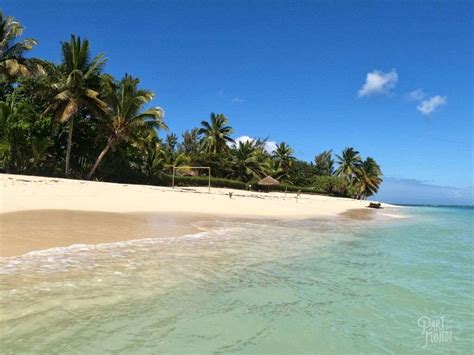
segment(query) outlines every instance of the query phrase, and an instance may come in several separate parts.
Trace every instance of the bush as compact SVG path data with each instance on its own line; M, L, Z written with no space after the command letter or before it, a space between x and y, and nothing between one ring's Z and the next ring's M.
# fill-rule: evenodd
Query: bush
M314 188L321 191L326 194L339 197L351 197L352 194L349 182L345 179L341 177L335 176L317 176L313 178L312 184Z

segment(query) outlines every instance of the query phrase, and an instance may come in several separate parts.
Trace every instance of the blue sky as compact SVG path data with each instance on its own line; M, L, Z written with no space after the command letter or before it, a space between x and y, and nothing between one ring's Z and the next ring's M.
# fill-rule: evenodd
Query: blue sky
M372 156L381 164L386 180L378 197L386 201L428 203L426 188L440 200L430 198L429 203L473 203L473 119L472 114L473 90L472 42L473 6L470 1L234 1L181 1L3 0L1 6L5 12L21 21L26 28L25 36L39 39L39 44L32 55L59 61L59 43L74 34L89 38L93 53L104 52L109 59L105 70L118 77L127 72L141 78L143 86L157 93L155 104L165 108L167 122L174 133L196 126L213 111L225 113L236 131L234 136L266 137L275 142L287 141L294 149L298 158L311 161L317 153L329 148L338 153L346 146L354 146L365 156Z

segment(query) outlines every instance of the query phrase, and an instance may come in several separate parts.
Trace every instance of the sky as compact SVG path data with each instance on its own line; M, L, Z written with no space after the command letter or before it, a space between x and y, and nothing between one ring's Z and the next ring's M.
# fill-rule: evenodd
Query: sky
M299 159L312 161L317 153L330 148L338 155L345 147L354 146L363 157L372 156L382 166L385 182L376 198L389 202L406 203L473 204L473 34L473 4L469 1L311 1L178 0L170 1L134 0L1 0L0 6L7 15L15 16L25 27L25 37L33 37L40 42L30 55L58 62L60 58L60 43L75 34L90 40L93 54L104 53L108 59L105 70L118 78L127 73L140 78L142 86L157 93L154 105L164 107L166 124L178 135L208 119L210 112L225 113L235 130L234 139L244 136L268 138L270 142L288 142Z

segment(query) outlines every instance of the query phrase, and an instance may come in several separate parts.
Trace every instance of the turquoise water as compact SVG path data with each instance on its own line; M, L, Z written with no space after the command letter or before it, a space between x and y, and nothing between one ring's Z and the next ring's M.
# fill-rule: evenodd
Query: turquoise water
M413 207L396 211L409 217L387 221L356 221L347 219L292 222L203 222L201 227L213 228L209 231L177 238L159 238L95 246L83 245L31 253L24 256L0 259L1 285L0 351L7 352L101 353L105 352L146 353L166 352L199 353L221 352L261 353L470 353L474 347L473 224L474 210L467 208L429 208Z

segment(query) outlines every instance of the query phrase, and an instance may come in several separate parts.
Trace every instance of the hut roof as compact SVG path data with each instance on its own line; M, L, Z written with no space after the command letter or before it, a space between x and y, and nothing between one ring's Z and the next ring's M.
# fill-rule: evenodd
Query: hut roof
M278 185L279 183L279 181L275 179L270 176L268 176L258 181L258 185L267 186L271 186Z

